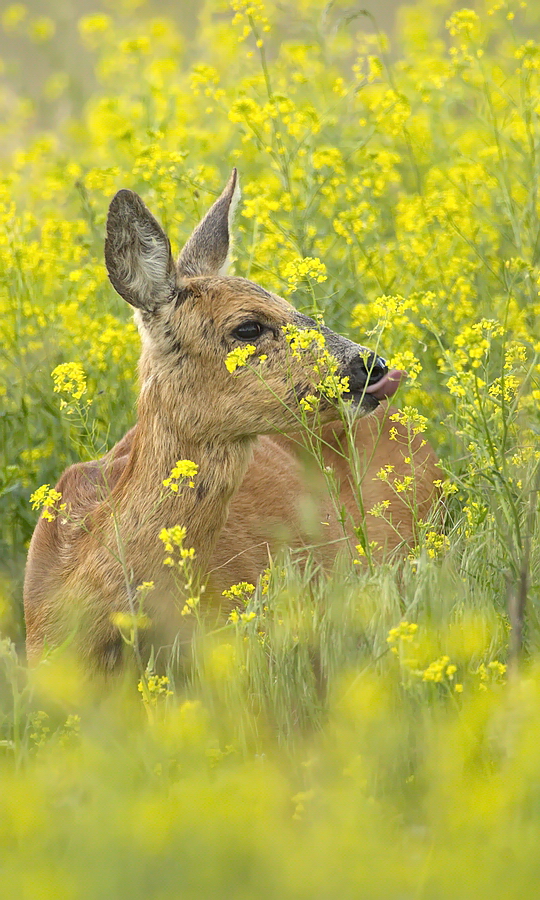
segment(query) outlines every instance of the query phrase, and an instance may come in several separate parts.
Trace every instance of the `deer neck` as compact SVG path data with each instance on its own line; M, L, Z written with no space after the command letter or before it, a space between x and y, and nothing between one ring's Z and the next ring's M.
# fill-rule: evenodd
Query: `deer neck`
M137 430L120 489L125 495L124 508L129 509L129 519L133 522L142 522L146 541L151 541L150 528L155 541L161 528L178 524L186 528L185 547L194 547L199 570L206 571L218 537L227 519L231 499L240 487L251 458L254 440L246 438L228 442L210 441L190 434L187 425L173 422L162 409L157 413L140 406ZM181 479L177 493L162 484L178 461L185 459L190 460L198 465L198 474L191 479Z

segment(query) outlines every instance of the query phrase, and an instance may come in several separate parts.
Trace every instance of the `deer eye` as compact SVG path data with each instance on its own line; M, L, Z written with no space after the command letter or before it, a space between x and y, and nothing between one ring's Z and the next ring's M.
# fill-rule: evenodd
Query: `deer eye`
M232 331L232 335L237 339L243 341L252 341L259 337L264 332L264 326L260 323L254 320L250 320L242 323Z

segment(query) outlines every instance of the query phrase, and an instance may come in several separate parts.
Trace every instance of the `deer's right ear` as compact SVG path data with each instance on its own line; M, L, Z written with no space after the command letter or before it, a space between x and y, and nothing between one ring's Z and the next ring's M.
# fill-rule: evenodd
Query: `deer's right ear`
M105 243L105 259L110 281L117 292L134 307L152 312L162 303L174 298L176 287L176 272L169 241L162 228L137 194L129 190L120 190L110 204L107 222L107 235Z

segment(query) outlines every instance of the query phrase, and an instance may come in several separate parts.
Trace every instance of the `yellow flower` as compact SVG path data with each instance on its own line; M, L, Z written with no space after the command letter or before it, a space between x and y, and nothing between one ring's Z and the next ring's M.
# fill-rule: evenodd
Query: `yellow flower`
M164 487L169 487L172 492L178 493L179 489L179 481L186 478L190 479L197 475L199 466L190 460L184 459L176 462L168 477L162 482ZM189 488L194 488L194 482L189 479L188 484Z
M425 431L427 427L428 421L427 417L421 415L415 407L410 406L406 406L390 416L390 420L397 422L407 427L409 434L416 435Z
M429 557L434 559L440 557L444 552L448 550L450 546L450 542L447 536L441 534L433 530L430 530L426 532L424 540L427 553Z
M7 7L2 14L1 21L3 27L6 32L12 31L25 19L28 13L27 7L20 3L16 3Z
M283 269L282 275L287 280L288 284L287 293L291 293L296 290L302 281L306 282L313 281L319 283L323 282L327 280L327 271L326 267L319 258L307 257L305 258L298 258L287 263Z
M418 630L418 623L410 623L406 621L402 621L399 625L390 630L387 637L387 643L394 644L400 641L404 641L410 643L412 642Z
M135 628L143 630L149 628L151 624L151 619L146 615L142 613L136 614L126 613L128 612L117 611L111 615L111 622L121 630L126 631L130 631Z
M82 36L96 35L94 34L101 35L112 28L112 20L107 14L95 14L84 17L79 20L79 30Z
M174 695L170 687L170 682L169 677L152 674L146 676L145 682L141 679L138 684L138 689L142 696L143 702L148 704L155 705L161 700Z
M266 32L270 30L270 25L264 3L260 0L231 0L231 5L232 9L235 13L232 23L233 26L242 26L239 39L240 43L249 37L251 33L258 34L259 28L262 32Z
M410 350L406 350L399 352L395 352L388 361L389 368L394 368L406 370L410 381L414 383L417 379L419 374L422 370L422 365L416 356Z
M139 592L146 592L154 589L154 585L155 586L153 581L144 581L139 585L137 586L136 590Z
M301 328L292 324L283 325L286 340L295 358L301 358L301 352L311 348L316 351L325 349L325 339L323 334L319 331L315 329Z
M56 27L54 21L47 17L39 17L30 24L29 33L31 39L37 43L41 43L51 39L55 35Z
M369 510L368 509L367 514L376 517L383 517L385 512L390 506L390 500L387 499L376 504Z
M86 382L86 378L82 364L75 362L71 362L58 365L51 374L54 382L54 392L58 393L62 392L67 394L75 400L79 400L86 391L87 387Z
M164 528L160 531L159 538L163 543L166 551L172 554L174 547L178 548L182 546L187 533L186 529L182 526L176 525L169 528Z
M448 672L449 656L443 656L430 664L424 671L422 677L423 681L430 682L441 683ZM454 672L456 667L452 667Z
M177 525L167 528L162 528L159 534L159 538L163 544L166 555L162 563L169 567L177 567L180 569L187 567L188 562L195 559L195 551L193 547L187 548L183 545L187 532L183 526Z
M318 397L313 394L307 394L306 396L300 399L300 407L305 411L312 411L316 408L320 401Z
M245 603L247 603L250 597L255 591L255 585L245 582L239 582L239 583L231 585L231 587L222 592L222 596L234 602L241 600Z
M457 11L446 21L446 26L452 36L460 36L468 38L475 36L479 33L480 19L478 15L474 10L465 8Z
M200 601L200 597L188 597L181 611L181 615L184 616L191 615L198 605Z
M226 369L231 373L235 372L239 368L245 366L250 356L256 353L256 346L249 344L236 348L229 352L225 360Z
M57 512L64 510L67 507L65 503L57 505L62 498L62 494L47 484L44 484L31 494L30 500L33 511L42 507L42 517L48 521L54 521Z

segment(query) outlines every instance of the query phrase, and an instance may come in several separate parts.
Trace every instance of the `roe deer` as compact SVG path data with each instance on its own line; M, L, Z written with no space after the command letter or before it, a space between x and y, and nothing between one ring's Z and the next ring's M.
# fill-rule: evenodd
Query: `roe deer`
M291 354L285 326L318 330L338 365L337 377L349 379L345 399L357 418L351 432L363 466L362 489L365 510L384 500L393 525L374 517L367 534L385 553L414 538L413 512L389 486L373 478L383 464L393 465L396 476L411 475L411 448L403 425L389 422L385 401L394 394L404 373L388 370L382 359L297 312L289 303L246 279L224 275L229 253L229 227L238 191L236 169L226 187L189 239L175 265L166 235L137 194L123 189L111 200L104 251L109 278L117 292L133 306L142 341L137 425L100 461L73 465L64 472L57 486L67 509L52 521L40 517L30 545L25 581L25 608L28 658L34 662L45 649L75 635L77 653L92 668L110 669L118 663L123 645L113 613L131 610L136 586L147 579L155 582L146 605L156 632L167 642L179 629L181 600L170 570L164 564L159 529L180 524L187 530L186 547L194 547L197 570L206 581L205 607L223 606L222 591L240 580L254 583L280 544L298 548L319 540L321 561L331 561L342 541L358 543L353 526L361 518L347 454L346 428L339 422L336 401L320 393L316 417L307 411L308 422L319 428L324 463L334 468L339 490L338 504L307 480L294 437L279 436L299 431L301 399L315 391L321 376L314 373L313 356L305 349ZM435 497L436 459L429 445L415 437L412 446L417 513L425 518ZM190 459L200 467L192 487L164 491L163 483L179 459ZM224 363L230 351L249 344L256 349L254 364L231 373ZM320 534L304 527L306 505L312 504Z

